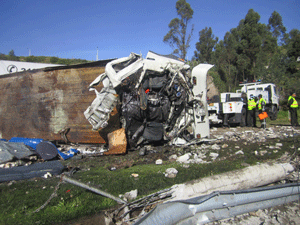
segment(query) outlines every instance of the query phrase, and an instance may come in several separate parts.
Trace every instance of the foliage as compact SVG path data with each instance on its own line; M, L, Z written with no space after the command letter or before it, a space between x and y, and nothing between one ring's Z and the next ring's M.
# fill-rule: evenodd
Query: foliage
M209 75L213 78L213 82L215 86L216 86L220 93L225 92L226 92L226 86L225 82L221 79L217 70L216 67L214 67L208 71L208 75Z
M286 46L288 61L288 71L290 74L290 75L295 77L296 74L298 74L299 68L299 62L297 62L297 60L300 55L300 31L296 29L294 29L290 31L289 36L286 40Z
M211 63L213 51L217 42L218 42L218 37L215 38L213 34L212 35L212 31L211 27L207 28L206 26L206 28L200 31L199 34L199 42L196 43L196 50L198 51L194 51L194 58L202 63Z
M238 83L246 81L251 82L259 79L265 82L272 82L281 87L283 96L292 89L297 90L300 84L299 79L300 71L299 73L300 62L296 62L300 54L300 31L296 29L291 30L287 35L286 29L283 25L282 19L279 13L275 11L272 14L267 25L260 23L260 15L252 9L250 9L244 19L240 20L239 25L235 28L233 28L225 34L224 39L215 44L214 49L211 54L212 64L214 64L218 72L219 77L226 84L226 91L231 91L238 87ZM201 51L196 54L198 59L205 58L205 51ZM204 29L201 34L213 34ZM195 47L198 48L201 42L198 42Z
M174 50L173 49L173 54L179 55L182 59L186 59L187 50L190 46L189 43L190 43L194 27L194 25L192 25L192 27L191 31L189 35L187 35L187 30L188 24L192 18L194 12L193 11L189 3L188 3L184 0L178 0L176 3L176 7L177 13L180 17L172 19L168 26L170 28L169 32L165 35L163 40L164 42L169 44Z
M71 65L85 63L87 63L91 61L80 59L64 59L56 57L42 56L16 56L14 52L14 50L11 50L8 55L7 55L0 53L0 60L5 60L18 61L27 62L46 63L56 64Z
M216 45L215 58L216 66L221 78L226 84L226 91L231 91L235 83L236 85L237 79L236 77L237 73L236 67L234 65L235 61L236 63L237 55L236 50L237 46L237 42L233 34L229 32L227 32L225 36L223 41L221 41Z
M272 32L273 36L277 39L280 37L282 37L283 38L286 31L286 29L283 24L281 15L276 11L274 11L269 19L268 29Z
M8 55L8 59L11 60L16 60L17 58L14 52L14 50L11 50Z

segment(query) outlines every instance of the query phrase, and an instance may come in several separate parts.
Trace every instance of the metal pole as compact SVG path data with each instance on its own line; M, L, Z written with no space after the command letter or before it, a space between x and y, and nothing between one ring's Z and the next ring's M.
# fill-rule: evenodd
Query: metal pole
M75 185L89 190L96 193L112 199L118 202L119 203L127 204L127 202L106 192L102 191L98 189L94 188L82 183L68 177L64 176L62 178L63 180Z
M97 52L96 61L98 61L98 46L97 48Z

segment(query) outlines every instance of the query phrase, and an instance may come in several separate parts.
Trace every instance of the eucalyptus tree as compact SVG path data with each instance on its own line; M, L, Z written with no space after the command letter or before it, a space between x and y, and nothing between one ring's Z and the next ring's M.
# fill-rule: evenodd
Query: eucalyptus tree
M292 29L289 33L289 35L287 39L286 40L286 48L288 60L288 70L291 75L291 76L295 76L297 74L298 77L300 74L299 70L300 66L300 31L297 29Z
M206 26L204 30L203 28L199 33L199 42L196 43L196 51L194 51L194 58L201 63L211 63L213 51L217 42L218 42L218 37L216 37L213 35L211 27L207 28Z
M234 36L231 32L227 32L225 35L224 40L222 40L217 44L216 44L214 56L214 62L218 69L221 79L225 82L226 86L226 90L230 92L237 83L237 70L236 66L237 54L237 46L238 44Z
M256 80L259 78L263 78L267 73L267 69L270 63L271 58L275 52L277 46L277 42L276 38L272 36L272 34L266 25L259 22L260 18L260 15L252 9L250 9L247 14L245 18L241 20L237 28L237 34L239 41L238 54L243 56L239 56L239 67L243 69L245 78L249 80ZM246 61L247 68L244 67Z
M277 41L281 36L281 40L282 40L286 31L286 29L284 25L283 24L282 18L280 14L276 11L274 11L271 15L271 16L268 21L268 25L267 26L270 31L271 31L273 36L276 37Z
M188 3L184 0L178 0L176 3L176 8L179 18L176 18L172 19L168 26L169 26L170 30L169 31L164 37L163 41L171 46L173 50L173 54L175 54L184 59L186 58L188 48L190 47L190 43L194 28L193 24L191 30L188 35L187 32L188 25L192 18L194 12L193 11L189 3Z

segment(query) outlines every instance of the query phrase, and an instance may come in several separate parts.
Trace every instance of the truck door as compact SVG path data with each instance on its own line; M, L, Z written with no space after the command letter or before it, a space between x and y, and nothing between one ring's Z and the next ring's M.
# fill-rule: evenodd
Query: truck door
M266 102L272 103L272 95L271 90L272 92L271 87L271 85L268 85L265 89L266 92L267 90L268 94L268 101Z

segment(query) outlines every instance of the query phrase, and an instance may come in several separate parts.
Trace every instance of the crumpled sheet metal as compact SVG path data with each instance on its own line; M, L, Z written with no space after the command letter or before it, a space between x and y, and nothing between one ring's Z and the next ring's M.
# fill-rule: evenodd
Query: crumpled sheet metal
M117 103L117 97L116 92L112 89L107 88L103 88L99 93L95 88L91 90L95 90L96 96L95 100L92 103L84 113L85 116L90 123L93 127L93 130L97 130L101 128L105 128L108 124L107 120L108 121L110 117L110 113L112 112L115 107Z
M86 118L95 130L101 129L108 125L109 116L113 109L113 106L116 106L120 115L121 127L125 128L125 136L130 148L134 148L145 143L171 141L172 145L176 141L179 136L187 142L196 137L187 131L187 126L197 121L196 127L201 123L205 122L206 98L206 73L213 65L204 66L204 72L200 69L194 71L202 73L194 75L199 77L197 82L204 83L201 87L200 93L195 96L193 92L192 73L189 65L184 62L173 57L160 55L149 51L145 60L139 55L131 53L130 56L111 61L106 65L105 72L95 79L89 86L90 91L96 90L96 86L102 81L103 86L102 90L96 92L97 97L88 109L84 113ZM108 93L115 94L115 99L109 97ZM99 116L99 111L105 112L105 116ZM208 136L206 131L205 135L197 135L203 138ZM209 126L206 122L207 130L209 130ZM161 135L156 135L158 130ZM98 95L102 96L101 100ZM114 148L115 144L110 147Z

